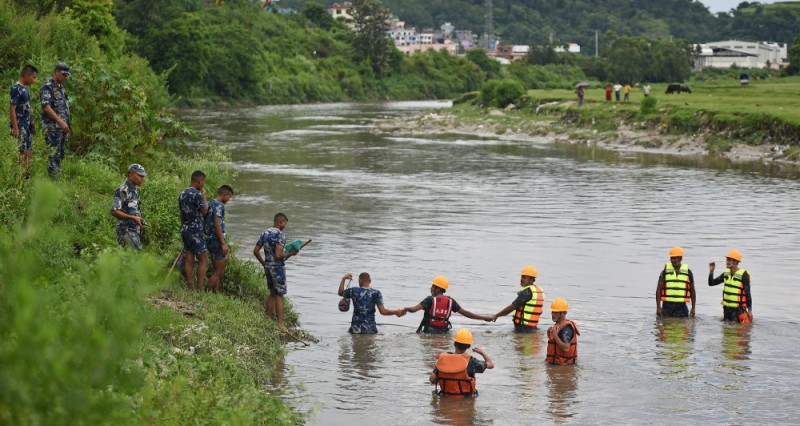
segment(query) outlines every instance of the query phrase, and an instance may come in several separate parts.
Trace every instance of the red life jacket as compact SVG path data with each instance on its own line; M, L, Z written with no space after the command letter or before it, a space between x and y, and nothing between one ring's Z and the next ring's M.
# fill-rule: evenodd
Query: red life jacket
M431 327L447 329L452 328L449 319L452 313L452 306L453 302L451 298L445 295L440 295L432 298L432 303L428 312L429 320L429 324Z
M558 334L561 330L568 325L572 325L574 332L573 337L569 343L571 348L566 352L561 351L555 343L554 338L548 338L546 362L553 364L572 364L576 362L578 354L577 345L577 336L580 334L576 324L569 320L565 320L561 325L557 324L553 326L554 330L554 334Z
M467 367L472 356L465 353L459 354L441 353L436 362L437 373L436 377L437 395L459 398L475 396L477 394L475 377L470 377L467 373Z

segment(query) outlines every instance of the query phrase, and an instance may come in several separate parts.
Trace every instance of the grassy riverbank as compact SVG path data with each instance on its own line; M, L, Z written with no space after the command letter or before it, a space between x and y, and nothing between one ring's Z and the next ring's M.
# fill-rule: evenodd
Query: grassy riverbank
M568 90L531 90L514 107L501 110L482 108L479 93L463 96L451 111L452 115L442 122L443 126L465 127L500 134L511 132L526 135L566 135L571 143L590 141L613 145L631 145L641 149L660 149L736 157L740 156L750 159L764 157L796 161L800 159L800 102L795 94L800 90L800 77L756 81L745 87L732 80L696 83L691 85L692 93L665 94L666 84L653 84L650 105L642 106L644 98L641 89L633 89L630 102L606 102L603 87L599 84L587 90L583 107L577 107L574 91ZM428 117L429 127L435 121Z
M225 279L226 294L209 294L184 289L177 271L166 275L181 246L176 200L193 170L202 169L209 176L208 189L231 182L234 172L225 165L226 153L212 147L203 149L204 154L179 156L166 150L128 160L143 162L149 174L140 190L147 226L143 234L147 250L137 254L119 249L114 232L115 220L109 214L114 189L126 179L114 158L102 155L66 156L62 180L51 182L45 169L46 151L41 135L34 138L34 154L31 180L20 182L21 174L14 139L2 135L0 142L0 335L0 424L221 424L301 424L302 417L277 396L272 396L263 389L280 371L286 339L275 323L265 317L263 307L267 296L260 268L232 257ZM297 324L297 316L288 308L288 324ZM7 128L7 121L0 118L0 126Z

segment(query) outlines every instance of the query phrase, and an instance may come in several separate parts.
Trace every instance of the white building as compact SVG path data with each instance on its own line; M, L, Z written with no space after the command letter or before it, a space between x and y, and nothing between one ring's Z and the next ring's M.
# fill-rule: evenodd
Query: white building
M768 66L776 66L787 59L787 45L767 42L752 42L737 40L723 41L696 45L700 52L695 61L695 67L699 69L707 67L718 68L729 68L734 65L746 68L764 68Z
M580 53L581 49L580 45L576 43L569 43L566 48L566 50L564 46L556 46L552 49L558 53L563 53L567 52L572 53Z
M344 21L348 26L352 25L354 20L352 15L353 5L349 2L344 2L343 4L333 3L328 10L331 16L335 19L340 19Z

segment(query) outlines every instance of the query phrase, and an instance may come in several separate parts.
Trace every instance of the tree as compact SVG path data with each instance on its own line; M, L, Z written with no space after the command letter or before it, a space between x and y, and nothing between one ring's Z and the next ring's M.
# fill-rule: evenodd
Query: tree
M334 24L334 20L324 7L318 3L312 2L310 3L306 3L302 11L303 16L318 27L325 30L330 30Z
M387 75L390 68L391 56L393 44L386 34L386 22L390 19L390 14L382 5L379 0L352 0L353 9L352 13L355 36L353 38L352 45L355 51L356 60L366 61L370 64L375 75L380 77Z
M800 34L794 40L789 49L787 54L788 54L789 65L787 69L787 74L794 75L800 73Z

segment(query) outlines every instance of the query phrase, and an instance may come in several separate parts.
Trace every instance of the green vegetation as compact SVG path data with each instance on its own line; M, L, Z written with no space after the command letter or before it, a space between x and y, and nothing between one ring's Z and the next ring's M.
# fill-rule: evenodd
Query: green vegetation
M232 257L225 276L226 294L207 294L183 289L177 272L167 273L181 246L175 201L194 169L206 171L210 190L235 178L225 151L206 143L189 152L184 142L192 132L163 109L172 102L166 89L164 76L153 72L145 60L129 52L110 14L110 1L73 1L60 11L52 1L0 2L0 60L4 82L16 81L22 64L32 63L42 71L31 91L34 121L39 123L38 90L59 59L73 65L73 74L67 84L73 115L73 134L60 181L51 183L46 172L47 151L41 133L35 136L30 180L25 180L17 159L16 141L6 133L0 136L0 322L0 424L298 424L304 419L283 400L264 391L264 385L273 380L284 354L283 335L276 324L265 317L263 307L267 296L260 267ZM119 249L114 231L116 222L109 213L114 190L124 181L126 166L134 162L142 163L150 173L140 191L147 224L144 231L145 252L136 253ZM288 305L287 325L297 325L297 317ZM8 114L1 114L0 127L8 128Z
M800 89L800 77L794 77L754 81L747 86L741 86L737 77L731 79L692 83L692 94L665 94L666 84L652 84L652 96L645 98L640 89L635 88L628 103L606 102L603 85L586 88L584 105L581 109L575 106L574 90L560 89L531 90L516 102L517 112L499 117L476 113L473 107L458 106L456 110L460 117L469 122L485 120L507 120L496 125L503 128L521 128L532 133L552 132L552 128L541 126L526 127L530 120L556 120L566 125L577 125L603 132L616 132L621 122L635 128L655 130L662 133L692 135L703 135L708 143L708 149L711 154L729 151L735 144L792 146L784 152L784 159L796 155L800 133L800 102L794 94ZM477 105L481 99L473 96L465 96L455 104Z

